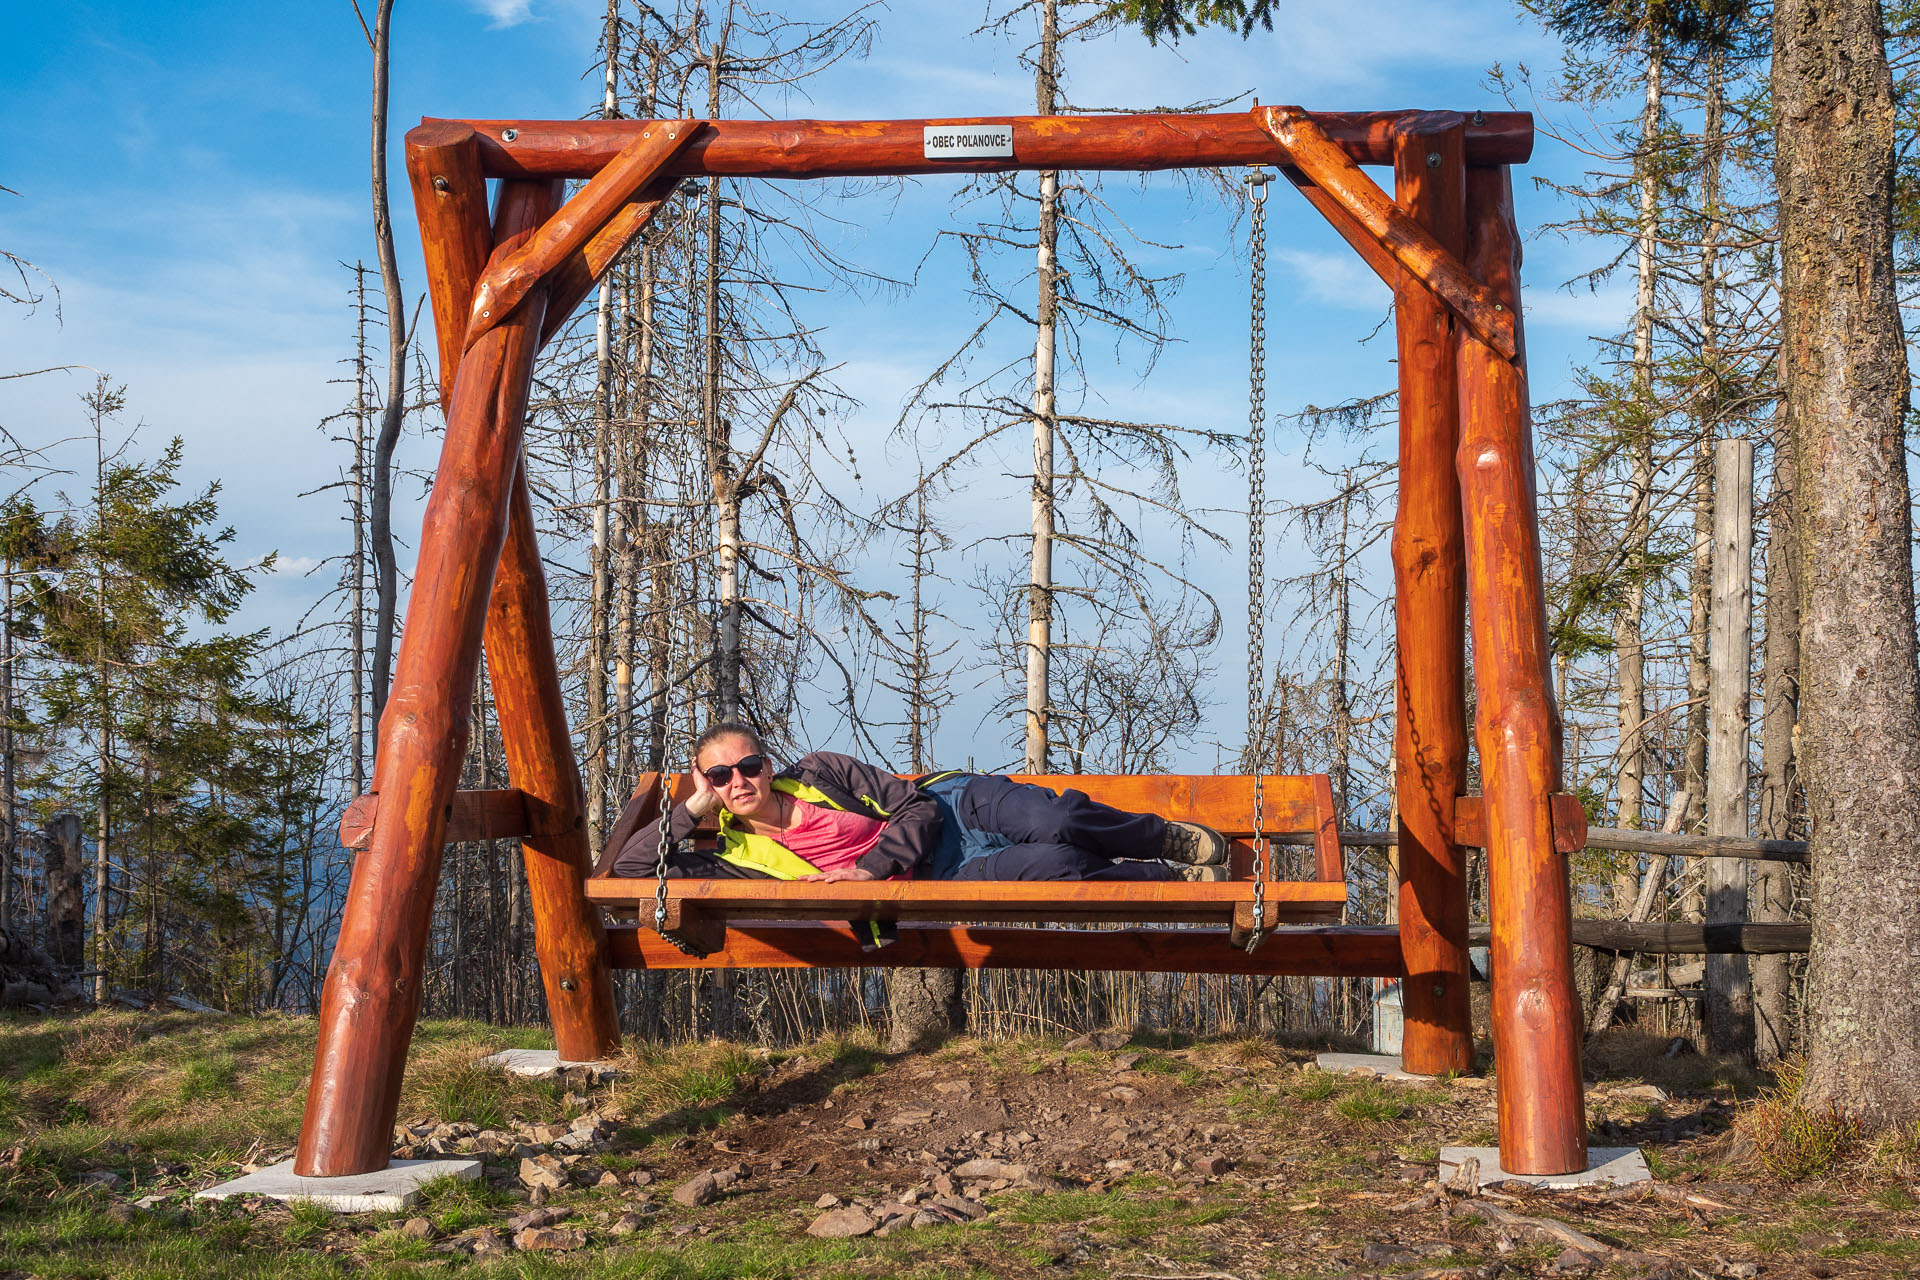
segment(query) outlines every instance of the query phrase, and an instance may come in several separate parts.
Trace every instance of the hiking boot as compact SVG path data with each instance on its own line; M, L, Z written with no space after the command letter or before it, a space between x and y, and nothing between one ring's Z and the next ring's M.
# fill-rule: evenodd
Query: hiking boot
M1189 882L1224 882L1230 878L1229 868L1223 864L1204 865L1176 864L1173 869L1179 879Z
M1230 843L1222 834L1198 823L1169 821L1163 839L1162 860L1173 863L1195 866L1212 866L1224 864L1228 859Z

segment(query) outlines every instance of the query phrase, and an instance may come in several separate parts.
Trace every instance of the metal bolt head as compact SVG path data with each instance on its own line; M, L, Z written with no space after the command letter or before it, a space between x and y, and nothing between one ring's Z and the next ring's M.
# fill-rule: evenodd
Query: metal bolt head
M1436 152L1429 152L1426 157L1426 163L1429 168L1437 168L1441 163L1442 158L1440 153Z
M572 991L575 989L575 983L573 979L569 978L563 978L560 983L561 990Z
M1444 996L1445 988L1444 983L1435 983L1432 989L1432 993L1436 998L1440 998Z
M517 129L509 128L502 131L502 137L504 141L509 142L515 141L517 137Z
M1471 123L1476 126L1483 126L1486 122L1486 117L1483 110L1476 110L1471 119Z
M435 175L432 180L432 186L435 191L444 194L450 190L450 183L446 177L439 175Z

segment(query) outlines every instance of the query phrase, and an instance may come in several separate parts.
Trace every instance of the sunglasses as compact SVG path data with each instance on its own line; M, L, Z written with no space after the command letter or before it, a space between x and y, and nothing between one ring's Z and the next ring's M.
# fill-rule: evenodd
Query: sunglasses
M742 758L731 765L723 764L706 767L700 771L714 787L725 786L731 779L736 768L744 778L751 779L759 777L765 768L766 762L765 758L757 753Z

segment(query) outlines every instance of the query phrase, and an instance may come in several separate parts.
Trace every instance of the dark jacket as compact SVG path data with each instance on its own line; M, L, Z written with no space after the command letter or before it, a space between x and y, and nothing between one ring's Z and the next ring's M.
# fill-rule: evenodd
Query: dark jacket
M776 787L806 801L882 819L887 824L877 845L855 864L878 878L893 878L924 866L941 839L941 816L937 802L909 781L839 752L811 752L775 778ZM718 851L669 859L668 875L738 876L767 874L753 869L750 858L728 856L745 844L724 808L720 811L721 841ZM660 824L651 821L635 831L616 856L611 872L616 876L654 876ZM681 804L674 806L669 821L669 839L676 843L691 835L700 822Z

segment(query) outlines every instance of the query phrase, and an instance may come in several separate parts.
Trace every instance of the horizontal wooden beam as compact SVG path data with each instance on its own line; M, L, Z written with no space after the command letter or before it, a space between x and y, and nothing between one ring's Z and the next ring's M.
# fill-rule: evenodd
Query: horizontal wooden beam
M457 791L449 805L446 844L492 839L520 839L530 836L559 835L571 828L545 804L517 789ZM347 806L340 824L341 846L352 851L367 848L380 807L379 793L371 792L358 797Z
M1573 943L1601 950L1655 954L1782 954L1807 952L1811 944L1810 923L1730 923L1706 924L1575 919L1572 923ZM1483 946L1489 943L1490 930L1487 924L1472 924L1468 934L1472 945Z
M765 880L677 879L667 881L668 900L717 918L834 921L859 920L1104 923L1229 923L1238 907L1252 903L1256 887L1249 881L1208 883L1108 881L874 881L826 883ZM1346 905L1347 887L1341 882L1277 881L1264 885L1269 921L1320 922L1337 920ZM652 879L603 877L586 881L587 898L610 906L645 907L653 902L658 888Z
M612 928L608 933L613 966L632 969L909 967L1026 969L1358 977L1404 975L1397 929L1365 927L1288 928L1272 931L1253 955L1229 945L1225 930L1069 930L901 925L897 942L874 951L863 951L850 928L839 924L793 925L740 922L725 931L723 948L703 958L687 956L650 929Z
M1279 158L1273 139L1250 113L1145 113L1089 116L952 117L937 119L841 121L794 120L776 121L728 120L702 122L691 145L666 170L686 177L805 178L1052 169L1137 171L1275 163ZM488 178L552 177L587 178L598 172L653 120L441 120L428 117L419 128L472 127L478 138L482 168ZM1465 159L1472 165L1524 164L1532 152L1534 131L1530 112L1475 112L1468 116ZM1393 161L1392 131L1397 122L1419 112L1312 113L1313 119L1355 163L1387 165ZM1010 126L1013 156L929 161L923 135L928 125Z

